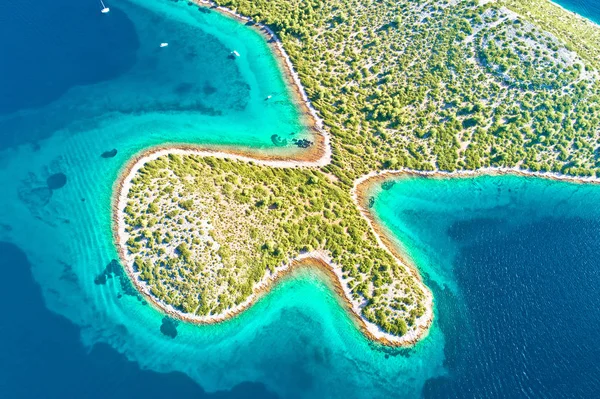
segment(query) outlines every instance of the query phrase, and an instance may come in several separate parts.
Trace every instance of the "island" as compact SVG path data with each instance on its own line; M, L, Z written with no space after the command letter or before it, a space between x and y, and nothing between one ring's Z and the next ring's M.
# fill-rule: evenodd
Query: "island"
M337 185L335 178L314 168L294 168L281 161L248 161L233 154L170 148L149 153L133 165L123 187L118 214L118 238L125 265L137 285L154 303L183 319L204 323L224 320L247 307L276 280L297 266L312 265L328 272L336 287L369 335L389 343L414 342L431 322L431 295L421 282L414 270L407 267L383 247L351 196Z
M151 303L176 318L199 323L214 323L233 317L251 305L279 279L296 267L316 267L325 271L362 331L371 338L387 345L411 345L426 335L433 318L433 297L409 258L369 211L376 199L369 192L393 183L390 177L408 173L460 176L487 173L519 173L597 183L600 176L600 29L594 24L544 0L382 2L349 0L293 2L285 0L221 0L219 4L199 2L200 10L213 10L234 16L264 33L273 46L313 137L298 144L273 136L275 148L262 150L193 146L173 146L148 149L127 164L115 186L113 230L121 261L132 281Z

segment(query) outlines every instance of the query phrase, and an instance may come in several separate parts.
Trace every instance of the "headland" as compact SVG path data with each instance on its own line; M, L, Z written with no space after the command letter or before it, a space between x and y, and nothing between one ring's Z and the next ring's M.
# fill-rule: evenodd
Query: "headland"
M419 128L418 138L407 144L408 156L399 150L404 141L388 134L408 120L395 112L371 109L377 117L365 120L363 128L376 131L369 144L356 145L362 138L351 130L357 126L353 100L339 103L355 118L351 124L340 123L320 97L319 107L335 137L341 141L335 157L324 125L309 100L284 46L271 29L224 7L201 1L197 3L231 16L261 32L272 46L308 127L314 132L315 144L304 150L284 148L255 150L223 147L167 146L147 150L128 163L115 186L113 231L121 259L133 283L155 306L177 318L198 323L214 323L234 317L260 298L276 281L297 267L311 265L324 270L365 335L386 345L412 345L426 334L433 319L433 297L418 273L399 246L370 213L368 192L379 181L408 174L435 177L466 177L487 174L515 174L581 182L598 182L598 173L584 151L577 160L568 160L563 136L548 138L541 134L536 137L526 123L536 107L526 102L519 116L497 116L490 106L495 102L538 101L531 93L553 96L573 92L584 101L592 101L582 86L597 89L598 72L588 67L595 56L579 55L561 43L571 39L562 32L544 32L511 10L486 2L457 16L470 27L462 29L460 45L470 49L465 71L476 69L485 90L493 89L495 97L444 115L454 128L467 132L445 149L439 133L450 126ZM506 54L498 52L498 45L506 47L506 38L523 37ZM380 140L395 151L382 156L372 149L381 146ZM526 67L515 62L511 51L528 61ZM541 47L545 55L554 52L556 58L535 58ZM489 146L488 133L503 140ZM399 28L404 21L398 20L385 29ZM340 96L353 95L353 89L345 87ZM162 226L171 236L163 239ZM433 134L436 145L427 144ZM518 128L527 132L517 138ZM363 71L364 78L376 72ZM472 11L482 16L472 19ZM209 192L194 187L210 187ZM576 144L587 149L587 143ZM353 97L360 100L363 92Z

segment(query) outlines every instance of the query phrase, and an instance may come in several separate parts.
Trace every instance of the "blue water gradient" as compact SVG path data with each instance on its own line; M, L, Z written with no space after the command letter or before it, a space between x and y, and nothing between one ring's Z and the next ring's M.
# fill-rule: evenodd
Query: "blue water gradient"
M444 353L449 376L428 381L424 390L425 397L549 397L596 397L600 389L600 371L597 327L600 323L600 310L597 306L600 296L600 249L596 242L600 234L600 212L594 204L600 199L600 187L513 176L450 179L411 178L398 180L390 190L379 188L376 193L375 211L382 222L398 238L407 254L419 267L433 291L436 305L436 323L445 338Z
M597 311L591 307L597 300L596 250L599 188L527 179L477 180L469 184L415 180L378 194L375 211L403 242L435 293L436 319L427 338L411 349L383 348L363 338L323 276L312 270L301 270L236 319L218 325L202 326L173 322L142 300L121 272L111 234L111 194L121 166L141 150L163 143L209 143L271 149L271 135L310 137L269 47L254 29L183 1L149 0L115 0L108 15L101 14L95 1L57 0L50 5L28 0L7 0L0 15L0 30L7 38L0 63L0 261L6 314L0 323L0 397L206 397L363 398L418 397L587 396L598 388L598 370L592 361ZM242 55L234 61L228 57L233 48Z
M254 392L263 397L266 391L282 397L389 397L400 391L415 396L421 391L424 379L443 374L441 348L434 339L421 343L418 351L381 348L363 338L323 277L314 271L304 271L275 289L272 294L233 321L213 326L198 326L170 321L140 298L121 272L111 233L111 195L120 169L135 154L154 145L169 143L213 143L259 148L273 148L272 135L310 138L267 42L249 26L187 3L156 0L122 0L111 2L109 15L99 14L99 8L73 0L57 0L52 7L68 10L61 14L28 0L8 2L3 11L16 17L3 20L3 27L18 43L11 47L13 56L2 58L2 68L12 75L0 88L3 100L0 115L0 240L11 244L2 248L3 267L29 267L48 311L43 312L38 300L35 309L43 323L27 316L28 308L15 304L15 313L24 315L16 331L5 318L0 334L6 333L12 349L3 358L0 386L8 396L36 397L43 388L46 397L64 397L66 384L75 396L87 392L89 379L110 380L121 372L126 373L117 385L154 378L144 370L168 374L167 380L179 379L188 396L201 392L230 391L246 398ZM27 368L13 365L60 363L47 376L57 383L42 387L32 386ZM35 338L14 341L19 331L37 332L40 339L61 334L65 341L53 352L36 350ZM160 397L156 384L135 384L139 396ZM63 26L75 19L78 32L64 36ZM44 54L44 60L18 56L25 50ZM35 294L32 283L16 283L15 288ZM234 48L242 55L238 59L228 57ZM98 362L97 370L89 370L87 362ZM105 355L95 356L96 348L105 348ZM161 41L170 45L159 49Z
M252 383L241 384L228 391L207 394L190 379L181 373L176 372L163 374L141 369L109 346L101 343L87 349L79 343L79 329L67 320L47 310L38 286L33 280L26 255L15 246L5 242L0 242L0 270L4 271L0 295L1 302L15 304L5 308L0 343L0 391L3 397L18 398L129 398L137 397L154 398L176 397L181 398L276 398L260 384Z

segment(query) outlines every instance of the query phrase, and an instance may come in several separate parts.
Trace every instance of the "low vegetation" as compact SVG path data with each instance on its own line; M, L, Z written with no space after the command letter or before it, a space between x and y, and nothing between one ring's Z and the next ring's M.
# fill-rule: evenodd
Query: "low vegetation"
M221 0L217 3L268 25L280 38L314 106L322 118L332 141L332 163L321 169L276 169L231 160L170 155L148 162L134 178L125 213L127 249L136 277L159 302L195 317L218 315L244 302L252 294L254 286L302 253L318 250L332 258L363 317L398 337L411 331L425 311L423 286L380 247L350 197L349 189L356 178L371 171L405 167L420 170L471 170L487 167L509 167L582 176L600 176L600 29L543 0L456 1L360 0Z
M449 171L487 167L513 167L536 171L550 171L581 176L600 175L600 88L597 71L600 59L600 29L543 0L470 1L344 0L323 1L317 0L219 0L219 4L232 8L270 26L280 37L298 72L310 98L333 136L334 160L328 169L348 185L356 177L375 169L406 167L422 170L439 169Z
M389 333L400 336L415 326L416 319L423 316L425 296L415 278L375 241L375 237L348 194L318 170L286 168L274 168L218 158L171 154L146 163L133 179L124 215L127 249L135 275L158 301L187 314L201 316L218 315L242 303L251 295L256 284L289 263L300 254L320 250L339 268L356 304L362 306L362 315Z

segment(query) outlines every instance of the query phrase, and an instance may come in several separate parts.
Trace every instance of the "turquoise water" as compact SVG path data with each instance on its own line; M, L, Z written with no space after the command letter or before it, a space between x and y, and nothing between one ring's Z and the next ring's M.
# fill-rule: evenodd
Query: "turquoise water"
M22 106L17 112L4 108L0 116L2 143L0 183L3 188L0 210L0 219L7 227L2 230L3 238L16 243L26 252L33 265L35 278L42 283L48 306L81 321L93 316L96 307L120 313L123 301L114 301L109 287L101 291L94 284L94 278L115 256L110 230L110 200L113 184L122 165L136 153L151 146L170 142L236 144L261 148L272 147L271 134L287 132L301 134L303 130L280 73L267 45L259 34L237 22L214 13L205 14L186 4L157 1L121 2L114 5L110 14L102 15L93 7L92 23L130 26L117 30L119 38L97 35L95 41L130 42L139 44L122 50L128 54L127 64L115 69L112 78L81 85L89 73L84 67L65 92L56 89L57 81L51 81L45 99L56 97L46 105L35 107ZM65 173L68 182L64 187L53 191L46 189L46 178L55 173ZM65 264L71 266L78 279L76 287L67 290L61 274ZM39 45L45 48L57 42L59 48L68 45L47 34ZM90 302L85 309L72 305L73 297ZM102 158L101 154L114 148L118 151L114 158ZM228 58L231 48L243 55L234 61ZM157 48L160 41L169 41L171 46L162 49ZM123 63L122 54L117 53L113 64ZM263 101L268 94L273 95L273 101Z
M597 362L597 327L600 323L600 311L596 305L600 299L599 249L596 241L600 233L600 211L596 205L600 199L600 187L533 178L510 176L488 177L445 179L410 178L397 180L389 190L377 189L374 209L381 221L401 242L405 250L419 267L434 295L436 307L436 325L445 341L436 343L444 348L444 364L449 376L427 381L423 393L427 397L596 397L600 389L600 367Z
M0 236L3 264L8 279L14 274L10 267L30 268L46 308L69 319L69 323L45 313L37 302L30 306L14 304L24 312L41 313L37 318L18 317L13 324L6 318L1 328L11 349L0 364L0 388L10 396L39 397L38 387L27 383L31 376L15 364L51 364L46 397L91 397L89 380L113 380L117 370L129 370L112 390L111 396L131 397L130 381L163 381L184 391L180 396L196 397L195 387L208 392L232 390L229 397L249 397L248 384L258 391L254 397L263 397L266 391L285 397L365 397L390 396L399 390L418 395L424 378L441 375L442 351L426 341L415 350L390 350L373 345L360 334L321 277L308 271L281 285L264 300L233 321L213 326L175 325L176 337L172 339L174 325L137 296L125 279L115 276L102 283L98 276L114 270L111 261L117 258L111 235L111 193L120 168L137 152L154 145L169 143L215 143L270 149L272 134L306 136L279 69L264 39L251 28L213 12L200 12L197 7L184 2L115 0L108 15L100 14L96 4L59 0L50 10L32 1L10 1L4 14L16 17L1 20L2 33L15 38L1 64L0 109ZM161 397L155 384L135 386L137 396ZM52 351L34 349L45 340L62 343ZM38 298L36 286L19 291ZM242 55L233 61L228 57L233 48ZM115 157L102 157L102 153L118 150ZM14 270L15 281L27 280ZM146 370L162 373L150 378ZM160 42L169 42L167 48L158 48Z
M427 338L412 349L383 348L364 339L319 273L303 270L276 287L273 292L235 320L212 326L174 325L140 299L123 278L114 276L101 285L98 275L121 271L110 263L116 256L110 229L112 185L125 161L141 150L162 143L216 143L262 148L272 148L271 135L306 134L268 46L253 29L212 12L207 13L186 2L115 0L108 15L99 14L96 2L57 0L50 9L30 0L9 0L0 19L0 34L15 38L7 44L0 65L0 249L4 302L11 305L0 325L0 392L2 397L207 397L214 391L215 397L356 398L411 397L587 396L598 389L598 367L594 362L598 296L597 252L599 188L524 178L487 178L453 181L418 179L402 181L377 196L374 210L402 241L432 287L436 303L436 319ZM227 57L233 48L242 55L234 61ZM497 353L505 353L514 362L499 361ZM553 288L527 294L531 287ZM100 155L117 148L114 158ZM170 47L160 49L157 44L167 41ZM40 384L30 384L33 375Z

